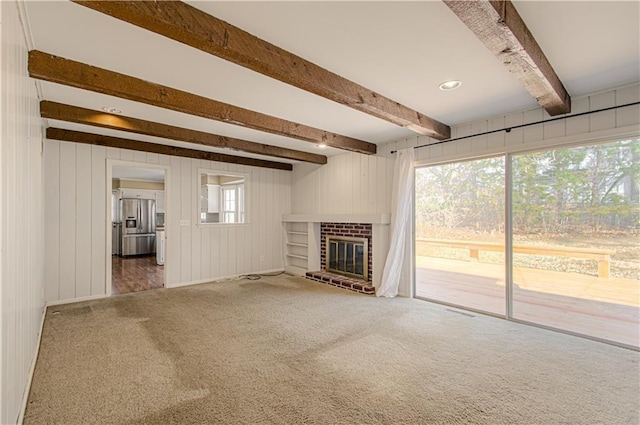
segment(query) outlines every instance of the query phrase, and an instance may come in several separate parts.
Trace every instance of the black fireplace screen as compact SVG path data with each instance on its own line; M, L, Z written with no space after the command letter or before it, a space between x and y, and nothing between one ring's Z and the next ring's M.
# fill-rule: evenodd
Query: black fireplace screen
M360 278L366 280L368 279L368 240L365 238L336 238L332 237L327 239L327 247L326 251L328 256L327 263L327 271Z

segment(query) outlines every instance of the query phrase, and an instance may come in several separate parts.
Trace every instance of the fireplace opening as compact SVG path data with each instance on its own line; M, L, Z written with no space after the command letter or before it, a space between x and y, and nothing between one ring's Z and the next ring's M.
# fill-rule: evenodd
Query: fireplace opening
M326 267L326 271L367 280L368 280L368 240L365 238L357 238L328 236L326 242L326 252L327 258Z

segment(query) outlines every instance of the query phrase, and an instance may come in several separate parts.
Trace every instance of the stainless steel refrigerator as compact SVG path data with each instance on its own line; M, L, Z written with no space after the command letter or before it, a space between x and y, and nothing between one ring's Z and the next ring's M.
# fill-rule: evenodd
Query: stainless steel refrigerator
M120 208L122 216L122 233L121 244L122 242L121 256L129 256L145 254L150 254L155 252L155 224L156 208L154 200L140 199L134 199L122 198Z

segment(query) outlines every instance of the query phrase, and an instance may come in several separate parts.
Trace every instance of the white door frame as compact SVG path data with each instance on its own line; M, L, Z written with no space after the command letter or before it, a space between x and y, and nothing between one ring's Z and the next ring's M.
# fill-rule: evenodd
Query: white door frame
M170 207L170 165L137 162L111 159L107 159L106 168L106 221L105 226L106 242L106 272L105 293L108 298L112 295L112 223L113 219L112 214L112 195L113 187L112 183L114 166L124 166L136 168L143 168L160 169L164 171L165 218L165 255L164 276L164 287L167 287L168 270L170 266L172 259L166 255L168 251L167 246L170 240L171 230L168 218L171 214Z

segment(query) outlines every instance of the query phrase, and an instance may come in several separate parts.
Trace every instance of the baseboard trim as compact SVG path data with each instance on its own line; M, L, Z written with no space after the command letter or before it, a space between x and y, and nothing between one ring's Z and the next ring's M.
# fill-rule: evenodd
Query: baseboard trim
M204 280L199 280L193 281L183 282L172 284L166 284L165 287L169 289L182 287L195 285L199 284L208 283L215 281L214 279L202 279Z
M96 300L104 298L108 298L106 294L99 294L101 295L97 295L75 298L71 299L61 300L50 301L46 303L46 307L54 306L58 305L75 303L87 301Z
M224 281L231 280L239 280L242 276L253 275L257 275L275 273L284 272L284 268L278 268L280 269L275 269L253 272L246 273L221 277L218 277L193 281L176 283L172 284L167 284L165 288L176 288L195 285L206 283L211 283Z
M47 308L45 304L42 309L42 314L40 327L36 344L36 347L33 359L32 360L26 385L25 390L23 394L22 406L16 423L19 425L23 424L25 414L33 378L41 344L42 335L43 331Z

